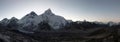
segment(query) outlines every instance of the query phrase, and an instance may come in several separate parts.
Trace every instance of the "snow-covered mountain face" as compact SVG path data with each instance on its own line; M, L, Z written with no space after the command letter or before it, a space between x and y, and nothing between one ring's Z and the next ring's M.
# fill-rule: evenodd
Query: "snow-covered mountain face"
M48 23L53 29L57 29L61 28L66 25L67 22L63 17L56 15L53 13L52 12L49 8L48 10L47 10L41 15L38 17L42 17L43 20L41 21L44 21ZM36 20L36 22L37 22L37 21Z
M37 28L36 26L38 25L35 24L35 20L34 20L38 15L34 12L32 10L32 12L28 14L21 19L17 22L19 25L18 31L19 29L19 31L27 33L32 32Z
M4 18L1 22L0 20L0 24L2 24L2 26L8 26L8 25L17 23L18 19L14 17L13 17L10 19Z
M5 18L1 21L0 22L3 26L5 26L9 23L9 19Z
M19 21L17 18L13 17L8 21L12 22L16 22Z
M23 17L23 18L16 23L20 24L19 28L21 28L17 30L28 33L30 32L30 33L36 30L37 30L38 24L42 22L45 22L49 24L53 29L57 29L61 28L65 26L67 22L63 17L59 16L58 16L53 13L52 12L50 9L47 10L42 14L38 16L35 12L32 12Z
M64 19L65 18L54 14L49 8L48 10L46 10L43 14L39 15L38 15L34 12L33 11L30 13L24 16L22 19L18 20L17 18L13 17L10 19L8 19L6 18L1 21L0 22L2 25L12 27L13 26L17 26L14 28L18 28L19 31L26 33L32 33L38 29L40 28L41 27L37 24L39 24L43 22L47 23L52 29L57 29L62 28L66 25L68 21ZM39 28L38 28L38 27L39 27Z
M23 17L20 21L17 22L21 24L26 24L34 22L35 17L39 16L34 12L32 10L32 12Z

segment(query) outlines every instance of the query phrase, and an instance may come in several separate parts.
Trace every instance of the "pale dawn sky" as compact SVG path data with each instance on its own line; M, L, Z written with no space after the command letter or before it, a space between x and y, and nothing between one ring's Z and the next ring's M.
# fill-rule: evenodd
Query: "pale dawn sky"
M43 12L49 8L51 8L52 12L56 14L57 15L63 16L65 19L69 19L75 21L80 21L78 20L83 21L83 20L94 21L108 22L109 21L120 22L120 0L0 0L0 20L4 19L2 18L6 18L10 19L11 17L15 17L19 19L21 18L32 11L36 12L38 15L42 14Z

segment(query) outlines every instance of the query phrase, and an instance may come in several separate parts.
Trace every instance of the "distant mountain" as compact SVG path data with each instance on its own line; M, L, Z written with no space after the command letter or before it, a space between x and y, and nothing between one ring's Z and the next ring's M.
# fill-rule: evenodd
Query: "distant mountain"
M0 23L3 25L1 26L5 26L9 23L9 19L5 18L4 19L0 21Z
M18 19L14 17L13 17L10 19L4 18L1 22L0 20L0 24L4 25L2 26L7 26L9 24L13 24L18 21Z
M37 28L37 26L36 28L37 24L35 24L35 19L38 15L34 12L32 10L32 12L28 14L21 19L17 22L19 25L18 30L22 32L28 33L33 31L33 30Z
M46 10L42 15L39 16L42 17L43 21L47 22L53 29L58 29L63 27L61 26L65 26L67 22L65 18L60 16L56 15L53 13L52 12L50 9Z
M18 23L17 23L19 20L17 18L13 17L10 19L9 18L9 23L7 25L8 28L17 29L18 25Z
M43 13L40 15L38 15L33 11L21 18L20 20L14 17L13 17L10 19L4 18L4 19L0 21L0 42L66 42L66 41L70 42L68 41L72 42L70 41L76 42L74 41L83 42L91 42L95 41L95 42L99 41L98 42L106 41L110 42L108 41L113 41L117 42L116 41L111 39L116 39L120 40L119 39L115 37L119 37L120 33L119 28L120 28L120 24L117 24L113 22L109 22L105 24L105 23L94 21L96 22L91 22L84 20L86 21L78 21L66 20L64 17L56 15L50 10L52 9L49 9L47 10Z
M46 10L43 14L39 15L38 15L34 12L33 11L25 16L17 22L19 25L19 29L17 30L21 30L20 31L28 33L28 32L32 33L33 31L37 30L38 26L39 23L44 22L48 24L49 26L50 24L50 27L54 28L52 29L56 29L63 28L66 24L67 23L66 19L63 18L63 17L56 15L53 13L52 13L51 9Z
M63 29L67 30L71 30L76 29L74 30L79 29L84 29L84 30L88 28L103 27L105 27L112 24L114 23L111 23L107 24L109 25L105 24L98 22L94 22L82 21L78 21L74 22L71 20L66 20L64 17L56 15L50 10L52 9L49 9L47 10L43 13L40 15L38 15L33 11L23 17L19 20L17 18L13 17L10 19L5 18L1 21L0 22L0 26L7 28L10 28L18 30L21 32L26 33L31 33L38 32L44 30L61 30L61 29L65 30Z

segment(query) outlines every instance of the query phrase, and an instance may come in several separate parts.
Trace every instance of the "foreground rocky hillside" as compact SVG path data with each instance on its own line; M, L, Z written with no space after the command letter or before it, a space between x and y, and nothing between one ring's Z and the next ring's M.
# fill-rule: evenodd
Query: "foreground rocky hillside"
M100 28L88 29L84 30L86 31L82 30L77 30L79 29L74 30L70 31L72 30L67 30L63 31L65 30L59 31L60 30L56 31L53 30L49 31L43 31L37 32L30 34L23 33L16 30L7 29L3 28L0 28L0 42L115 42L119 40L120 40L118 33L115 33L117 32L113 30L114 28L113 26L113 28L99 27Z

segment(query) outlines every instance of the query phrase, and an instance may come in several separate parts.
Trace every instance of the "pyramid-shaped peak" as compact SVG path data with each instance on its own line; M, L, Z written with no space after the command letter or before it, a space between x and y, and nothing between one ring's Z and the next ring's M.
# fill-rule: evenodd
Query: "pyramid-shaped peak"
M15 17L12 17L11 20L19 20Z
M5 18L0 22L5 22L10 20L6 18Z
M10 20L6 18L5 18L2 20Z
M33 11L32 12L31 10L30 15L38 15Z
M11 19L18 19L16 17L12 17Z
M51 9L50 8L46 10L45 13L52 13Z

